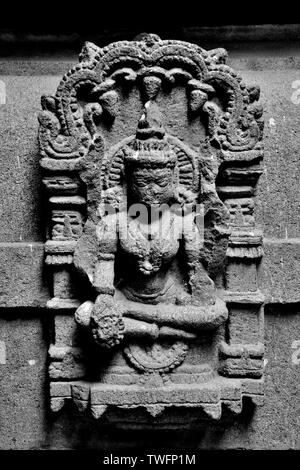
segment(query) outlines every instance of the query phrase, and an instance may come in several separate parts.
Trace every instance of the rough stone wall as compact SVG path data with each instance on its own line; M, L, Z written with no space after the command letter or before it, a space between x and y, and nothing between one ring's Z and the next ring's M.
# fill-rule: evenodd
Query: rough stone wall
M72 448L109 449L111 445L123 447L152 442L190 447L211 448L283 449L300 447L299 434L299 420L300 324L299 320L300 300L299 275L300 239L299 228L300 208L299 183L300 115L295 92L300 75L300 45L295 42L279 42L271 47L263 42L234 43L234 37L232 43L225 44L221 41L216 45L226 47L230 56L229 64L242 75L246 83L258 83L261 88L261 101L264 107L265 129L264 140L265 144L264 173L259 182L257 202L257 218L264 231L264 245L265 255L260 277L261 288L266 295L265 326L266 368L265 405L257 408L251 421L247 409L235 423L230 422L177 434L159 432L154 436L139 432L124 433L100 426L89 420L64 411L55 416L50 415L47 382L47 353L52 323L45 305L50 296L43 259L43 244L45 237L43 230L44 205L40 197L42 191L38 161L37 120L41 94L53 94L61 77L78 60L74 52L18 58L14 56L0 58L0 80L5 84L6 92L5 103L0 104L0 214L0 402L0 449ZM207 48L200 37L193 31L193 41ZM116 39L107 37L106 44ZM179 39L192 40L187 36Z

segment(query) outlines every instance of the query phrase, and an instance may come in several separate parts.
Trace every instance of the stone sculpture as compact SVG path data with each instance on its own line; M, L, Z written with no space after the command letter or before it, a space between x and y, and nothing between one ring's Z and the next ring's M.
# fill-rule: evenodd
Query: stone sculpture
M170 410L164 424L183 425L177 416L183 409L187 420L197 421L204 416L219 420L225 408L233 413L240 413L244 398L249 397L255 404L261 404L263 395L263 298L257 285L257 271L262 254L262 233L255 227L253 195L261 171L263 122L258 86L247 86L227 64L225 49L206 51L195 45L179 41L167 41L146 33L136 40L114 43L102 49L88 42L80 53L80 62L64 76L54 97L43 97L39 136L44 182L49 198L50 213L46 249L46 262L53 271L53 297L47 306L55 312L55 340L50 348L51 407L58 411L67 401L75 403L80 410L90 410L97 419L106 412L107 420L117 410L145 409L149 414L136 422L159 425L166 407Z

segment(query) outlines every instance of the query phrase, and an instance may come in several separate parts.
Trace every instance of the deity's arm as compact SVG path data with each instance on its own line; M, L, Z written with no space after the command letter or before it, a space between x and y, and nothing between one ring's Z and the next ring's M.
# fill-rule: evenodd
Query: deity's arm
M162 331L168 328L172 328L173 332L179 329L181 336L183 331L186 333L212 329L217 327L226 320L228 314L225 302L218 298L214 304L210 306L204 305L189 305L159 304L154 305L137 303L124 299L123 306L123 318L129 318L152 324L157 324Z
M118 234L117 229L117 214L108 214L98 219L96 223L90 219L86 222L83 234L77 244L74 256L74 262L77 268L86 274L98 294L114 294L114 267L115 253L117 249Z
M118 214L116 213L105 215L96 226L96 235L98 243L98 248L97 261L95 265L94 278L94 287L99 294L106 293L113 295L114 293L114 274L115 254L117 250L118 236Z
M194 211L190 211L183 217L182 228L182 239L181 241L185 258L185 264L187 271L189 288L192 299L192 303L196 304L207 305L215 303L215 292L214 283L209 276L200 256L204 241L203 236L203 231L201 228L201 220L194 220L202 216Z
M210 277L214 279L223 268L225 259L230 231L229 223L230 219L229 211L219 197L217 191L215 183L217 168L215 163L212 159L211 161L202 163L201 180L201 203L204 216L203 233L203 245L200 251L200 257L205 266Z

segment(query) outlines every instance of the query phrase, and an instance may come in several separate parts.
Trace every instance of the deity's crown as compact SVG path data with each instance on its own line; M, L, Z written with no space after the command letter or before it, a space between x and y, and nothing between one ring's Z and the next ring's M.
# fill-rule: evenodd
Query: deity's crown
M173 151L169 143L165 140L159 141L155 139L149 139L146 141L141 141L137 139L132 142L132 144L126 150L126 155L125 159L127 164L130 164L130 166L140 167L154 167L158 166L163 167L174 167L177 159L176 155Z
M162 123L162 117L160 112L156 103L149 101L145 105L143 113L139 121L136 133L136 137L126 149L126 163L136 166L174 166L177 158L171 147L165 135L166 133Z

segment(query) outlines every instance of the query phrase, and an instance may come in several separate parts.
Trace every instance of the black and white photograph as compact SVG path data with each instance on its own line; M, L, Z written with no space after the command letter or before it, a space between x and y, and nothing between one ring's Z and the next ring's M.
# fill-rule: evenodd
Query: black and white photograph
M237 14L216 15L218 7L211 5L205 15L186 7L181 20L172 22L172 7L167 21L154 21L159 12L145 3L133 21L98 16L88 4L81 4L74 22L48 3L40 17L14 22L14 14L0 20L0 451L29 451L32 457L44 450L46 459L60 450L73 451L73 460L83 452L94 456L93 468L119 465L124 468L164 465L201 468L203 453L209 460L209 452L233 451L298 451L300 442L300 25L282 16L260 14L241 3Z

